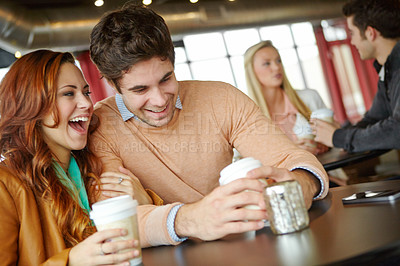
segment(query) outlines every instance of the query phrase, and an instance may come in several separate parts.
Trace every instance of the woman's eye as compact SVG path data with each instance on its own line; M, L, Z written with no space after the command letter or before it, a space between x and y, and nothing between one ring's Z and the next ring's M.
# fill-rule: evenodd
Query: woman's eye
M89 95L93 92L90 91L86 91L88 92L84 92L85 97L86 96L91 96Z
M62 95L66 96L72 96L75 94L72 92L67 92Z

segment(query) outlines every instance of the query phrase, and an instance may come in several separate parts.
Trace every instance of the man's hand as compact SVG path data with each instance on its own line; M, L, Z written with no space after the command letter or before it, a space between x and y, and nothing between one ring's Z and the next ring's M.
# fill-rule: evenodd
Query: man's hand
M279 168L268 166L265 166L252 170L247 173L247 177L254 178L267 178L275 180L276 182L280 182L290 180L294 180L298 181L302 188L303 195L305 202L306 207L308 210L311 206L313 198L319 193L321 189L320 182L314 175L307 171L302 169L298 169L291 171L283 168Z
M207 241L221 238L229 234L238 233L261 229L264 225L263 220L267 218L263 193L264 189L266 185L258 180L253 178L242 178L225 185L218 187L200 201L182 206L178 212L175 221L175 230L178 236L183 237L192 237ZM242 208L247 205L258 205L261 209L253 210Z
M329 147L333 147L332 138L333 140L333 135L336 129L340 128L340 126L335 123L336 124L329 123L325 121L318 119L311 119L310 122L311 127L313 131L312 133L316 136L315 141L319 142Z

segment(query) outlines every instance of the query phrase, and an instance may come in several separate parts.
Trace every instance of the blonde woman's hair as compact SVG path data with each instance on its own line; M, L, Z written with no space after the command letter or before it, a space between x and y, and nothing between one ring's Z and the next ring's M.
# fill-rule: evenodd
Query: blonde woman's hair
M244 56L244 60L245 72L247 87L250 98L252 98L266 116L270 118L268 107L262 91L261 85L254 71L253 62L255 53L264 47L270 47L274 49L279 53L270 40L266 40L268 41L263 41L256 44L247 49ZM288 97L290 101L299 112L308 120L310 119L311 112L309 108L305 105L291 85L283 68L283 79L282 88Z

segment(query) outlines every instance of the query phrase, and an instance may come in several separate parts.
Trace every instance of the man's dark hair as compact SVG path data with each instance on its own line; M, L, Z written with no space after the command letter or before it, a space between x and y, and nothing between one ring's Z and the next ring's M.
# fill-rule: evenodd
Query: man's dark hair
M119 82L125 72L129 71L136 63L158 57L164 60L170 60L173 65L175 60L174 48L168 28L163 18L147 7L129 2L120 9L106 14L105 14L93 29L90 36L90 55L92 60L96 65L102 75L108 80L113 83L117 90L121 93L119 85Z
M354 16L353 20L353 24L360 30L361 34L364 34L367 27L370 26L374 28L379 31L384 38L395 39L400 38L400 0L352 0L343 6L343 14L347 17Z

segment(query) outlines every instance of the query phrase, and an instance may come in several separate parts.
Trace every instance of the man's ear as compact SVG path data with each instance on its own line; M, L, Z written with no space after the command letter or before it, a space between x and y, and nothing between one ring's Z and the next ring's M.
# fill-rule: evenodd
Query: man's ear
M367 40L372 41L376 40L376 37L377 39L380 35L380 32L374 28L370 26L367 26L366 30L365 31L365 35Z

